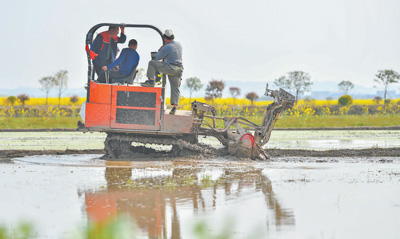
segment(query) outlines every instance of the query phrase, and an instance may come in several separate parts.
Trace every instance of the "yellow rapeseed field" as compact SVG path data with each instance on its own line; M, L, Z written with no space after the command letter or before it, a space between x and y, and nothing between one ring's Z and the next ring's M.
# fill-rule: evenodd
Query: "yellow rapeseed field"
M206 100L206 99L202 97L192 98L181 97L180 100L180 105L182 109L186 110L190 110L191 108L190 99L192 103L195 99L197 101L206 103L210 104L214 106L233 106L235 105L240 106L246 106L251 105L251 101L245 98L236 99L230 98L222 98L214 99L213 101L209 100ZM264 106L268 105L272 103L272 101L255 101L253 106ZM168 105L170 104L170 100L168 97L166 100L166 104Z
M371 99L365 100L360 100L356 99L351 106L338 107L338 100L299 100L297 104L291 109L285 112L282 116L291 117L313 117L335 115L348 115L350 108L355 105L359 105L357 115L382 114L380 115L396 114L400 114L400 105L397 103L400 99L393 100L385 106L377 105L375 101ZM0 116L9 117L53 117L57 118L70 117L76 117L81 104L87 99L84 97L80 98L74 105L69 97L65 97L61 98L61 104L58 108L58 98L54 97L48 99L48 104L45 106L46 98L32 98L25 102L25 108L20 107L22 103L17 100L12 107L10 103L5 97L0 97L0 106L4 106L0 110ZM183 110L191 110L191 106L190 102L196 101L208 103L215 107L217 115L222 116L228 116L261 117L265 114L267 106L273 101L256 101L252 103L250 100L242 98L238 99L228 98L224 98L214 99L213 101L202 98L194 98L190 99L185 97L181 97L179 108ZM170 99L166 98L166 105L170 106ZM371 108L374 108L372 113Z
M29 106L46 105L46 99L45 97L41 97L39 98L31 98L27 101L25 101L25 105ZM70 97L62 97L60 103L60 105L66 106L67 105L73 105L70 100ZM49 97L48 100L48 105L57 105L58 107L58 97ZM8 101L6 97L1 96L0 99L0 106L4 106L11 105ZM85 100L86 102L86 97L81 97L75 105L79 105L80 106ZM14 106L21 105L23 104L18 100L14 103Z
M245 98L236 99L230 98L219 98L212 101L201 97L191 98L191 101L195 101L194 100L207 103L216 106L222 106L226 105L233 106L247 106L251 105L251 101ZM297 103L298 106L311 105L317 106L332 105L337 105L339 101L335 100L299 100ZM39 98L31 98L25 102L25 105L30 106L42 105L46 105L46 97L41 97ZM363 106L376 105L376 102L372 99L354 99L352 105L361 105ZM190 109L190 99L185 97L181 97L180 101L180 105L185 109ZM59 105L68 106L74 105L71 103L70 97L62 97ZM48 97L48 105L58 106L58 97ZM255 106L264 106L268 105L272 103L272 101L256 101L252 104ZM7 97L0 96L0 106L7 106L12 105L8 102ZM80 97L78 101L75 105L79 106L86 101L86 97ZM18 99L14 104L14 106L23 105ZM397 103L400 99L393 99L390 103ZM170 99L168 97L165 104L170 105Z

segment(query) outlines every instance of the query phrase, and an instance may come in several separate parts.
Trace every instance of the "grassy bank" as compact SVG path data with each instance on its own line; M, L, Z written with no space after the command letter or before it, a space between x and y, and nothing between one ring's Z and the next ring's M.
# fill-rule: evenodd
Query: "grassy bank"
M400 126L400 115L338 115L316 116L302 115L304 116L288 116L286 115L279 119L276 123L274 127L285 128L332 128L355 127L377 127L396 126ZM263 116L246 116L247 119L259 125L262 125ZM220 128L224 128L223 122L217 122L217 126ZM209 121L211 125L211 121L209 120Z
M313 128L336 127L357 127L368 126L372 127L395 126L400 125L400 115L329 115L327 116L285 116L278 120L275 127L284 128ZM77 128L77 121L81 120L79 116L77 117L65 117L61 118L49 117L27 117L23 118L17 117L0 117L0 129L34 129L57 128ZM261 124L263 117L261 116L246 116L249 120L259 125ZM217 126L219 127L223 127L222 120Z
M77 128L77 121L81 120L79 116L77 117L66 117L60 118L50 117L46 118L42 117L28 117L24 118L16 117L0 117L0 129L34 129L57 128Z
M286 116L281 119L277 121L275 127L286 128L309 128L342 127L360 127L364 126L377 127L392 126L396 126L400 125L400 115L329 115L327 116L308 116L294 117Z

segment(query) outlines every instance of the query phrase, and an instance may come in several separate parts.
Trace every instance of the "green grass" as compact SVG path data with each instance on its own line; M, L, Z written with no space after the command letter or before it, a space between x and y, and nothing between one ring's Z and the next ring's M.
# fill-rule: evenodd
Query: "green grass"
M400 125L400 115L331 115L329 116L305 116L294 118L296 117L285 117L277 121L275 127L286 128L299 128L303 127L308 128L316 128L323 127L321 128L334 127L367 127L365 126L373 127L396 126Z
M330 115L328 116L310 116L290 117L286 116L279 119L275 125L275 127L284 128L302 128L347 127L357 127L368 126L373 127L392 126L396 126L400 125L400 115ZM59 118L49 117L45 118L41 117L27 117L23 118L13 117L0 117L0 129L36 129L59 128L70 128L72 129L77 127L77 122L82 119L79 117L69 117ZM247 119L259 125L261 124L263 117L261 116L248 116ZM217 127L222 128L224 127L222 121L217 121Z
M46 117L47 118L41 117L0 117L0 129L35 129L58 128L77 128L77 122L82 119L79 117L66 117L62 118Z
M279 119L276 123L274 127L285 128L320 128L343 127L373 127L396 126L400 126L400 115L329 115L327 116L304 116L296 117L290 116L285 116ZM261 125L264 116L247 116L246 118L251 121L259 125ZM217 127L224 128L223 121L217 121ZM212 125L211 120L207 121Z
M11 229L4 226L5 225L0 225L0 239L25 239L36 238L35 233L36 235L34 227L32 223L24 222L20 222L16 227Z

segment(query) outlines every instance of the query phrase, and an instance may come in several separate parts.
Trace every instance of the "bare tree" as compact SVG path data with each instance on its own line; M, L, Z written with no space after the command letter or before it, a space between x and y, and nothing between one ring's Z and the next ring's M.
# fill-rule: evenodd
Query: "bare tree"
M338 85L339 90L343 92L344 92L345 96L346 95L354 88L354 84L352 82L348 81L341 81Z
M245 97L250 100L252 105L254 105L254 101L258 99L260 97L254 92L251 92L247 93Z
M50 91L55 87L56 83L55 78L51 76L46 76L48 77L42 77L39 81L40 85L41 83L41 87L40 89L45 92L46 96L46 106L48 103L48 96Z
M57 72L54 77L55 79L56 84L55 85L57 88L58 98L59 100L58 107L60 107L61 96L63 92L67 89L68 85L68 72L65 70L61 70Z
M19 99L23 106L25 105L25 101L27 101L31 98L27 95L25 94L21 94L16 97Z
M375 100L376 104L378 104L379 106L381 99L382 101L382 97L378 96L375 96L373 100L374 102Z
M309 74L301 71L295 71L287 73L289 74L289 80L292 82L294 90L295 90L296 94L296 103L299 98L299 96L300 94L310 90L312 85L311 78Z
M384 104L386 104L386 100L388 85L392 83L398 83L400 78L400 74L395 71L390 69L391 70L379 70L377 74L376 75L376 79L374 79L374 81L380 84L383 84L385 89L384 90Z
M186 82L185 87L189 89L190 94L190 98L189 102L191 102L192 94L192 92L195 92L200 90L203 86L200 79L196 77L193 77L186 79Z
M206 94L205 98L207 99L211 99L212 101L216 98L221 98L222 96L222 91L223 91L225 87L225 83L221 80L211 80L207 86L206 90Z
M327 98L326 96L327 103L330 104L330 101L334 100L333 99L333 97L329 96Z
M70 101L73 105L79 101L79 97L76 95L74 95L70 97Z
M230 87L229 90L231 95L234 100L234 104L236 107L236 99L241 93L241 92L240 88L236 87Z
M311 78L309 74L301 71L291 71L293 72L289 72L287 77L283 76L279 78L274 81L274 85L288 90L294 90L295 92L296 98L296 102L298 101L299 97L299 95L305 92L310 90L312 85Z
M292 86L291 87L291 82L288 80L286 76L283 76L279 77L280 78L274 80L274 85L279 88L283 88L289 90L291 90Z

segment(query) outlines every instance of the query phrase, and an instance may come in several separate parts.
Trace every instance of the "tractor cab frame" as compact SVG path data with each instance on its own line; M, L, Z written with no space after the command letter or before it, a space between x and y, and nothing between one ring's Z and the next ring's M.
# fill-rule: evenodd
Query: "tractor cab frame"
M178 134L189 133L193 122L191 115L191 111L181 111L176 115L165 114L165 101L166 75L162 74L162 82L161 86L151 87L143 87L138 84L134 84L132 80L126 84L116 83L114 84L100 83L95 80L95 72L89 50L94 39L95 32L102 27L112 26L130 28L145 28L154 30L160 35L161 43L164 44L162 31L158 28L152 25L136 24L125 24L101 23L92 27L87 34L85 42L86 46L88 66L87 93L87 99L83 106L82 115L81 115L85 125L80 130L112 132L130 132L150 134Z

